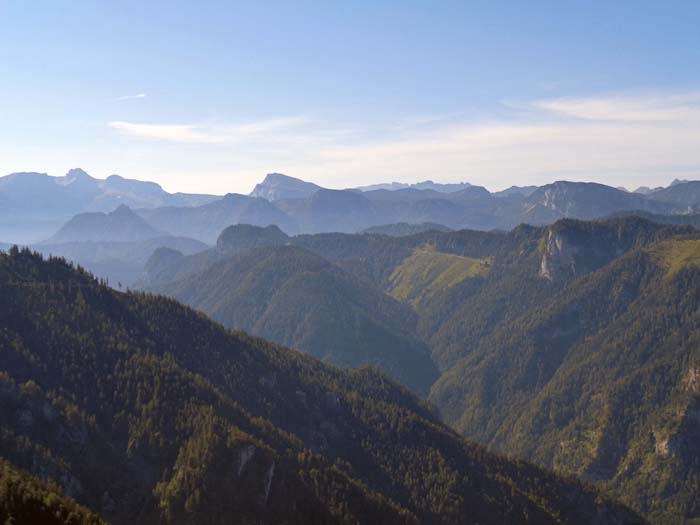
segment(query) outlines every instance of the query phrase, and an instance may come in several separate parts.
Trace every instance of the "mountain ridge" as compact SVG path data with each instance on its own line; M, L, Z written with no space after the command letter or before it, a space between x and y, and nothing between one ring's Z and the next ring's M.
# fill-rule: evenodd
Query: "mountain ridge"
M303 355L223 328L173 301L148 295L117 293L58 259L45 260L29 251L13 249L0 256L0 330L6 373L0 376L0 418L11 423L12 433L3 435L3 456L36 471L37 458L49 451L56 472L70 480L78 501L97 509L114 523L147 523L156 520L221 523L235 515L240 523L305 522L340 523L371 522L394 523L501 523L506 522L643 524L641 517L578 482L556 476L522 462L512 462L462 440L438 421L426 404L369 367L344 372Z

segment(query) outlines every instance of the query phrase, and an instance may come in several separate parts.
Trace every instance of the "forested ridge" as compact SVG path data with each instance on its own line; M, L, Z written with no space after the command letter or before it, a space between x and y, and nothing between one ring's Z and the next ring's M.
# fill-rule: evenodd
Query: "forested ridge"
M700 271L700 235L682 218L648 215L641 217L630 215L595 221L563 220L546 227L520 226L509 232L424 232L399 238L373 234L354 235L340 234L301 235L276 240L256 229L229 230L229 249L244 258L255 236L289 251L291 245L310 251L356 277L365 289L370 286L414 309L416 317L415 334L425 342L440 373L429 397L447 423L464 435L497 451L532 461L557 471L582 477L637 509L658 523L685 523L700 519L696 498L699 472L695 449L697 391L695 349L697 276ZM206 285L208 271L202 270L195 290ZM238 302L256 297L241 292ZM203 302L197 307L210 311Z
M49 525L99 525L104 523L98 516L77 504L70 498L63 495L62 490L57 484L42 481L17 468L6 460L0 458L0 520L6 525L38 523Z
M224 258L201 271L156 289L204 312L227 327L241 329L281 344L302 350L329 363L345 367L354 367L365 364L375 366L420 394L426 396L437 375L437 370L430 358L428 348L416 335L416 316L412 309L321 257L297 246L265 246L244 251Z
M574 479L558 477L528 464L504 459L465 441L442 424L427 404L370 367L341 372L310 357L241 333L230 331L172 300L138 293L118 293L59 259L45 260L30 251L13 250L0 257L1 426L0 455L34 475L59 483L67 494L113 523L229 523L233 516L237 523L504 523L639 523L642 519Z

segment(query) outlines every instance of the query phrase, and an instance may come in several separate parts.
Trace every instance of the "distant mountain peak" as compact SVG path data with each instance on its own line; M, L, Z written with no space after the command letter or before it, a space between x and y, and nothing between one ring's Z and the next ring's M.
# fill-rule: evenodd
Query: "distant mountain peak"
M131 208L125 204L121 204L113 211L109 214L115 217L126 217L135 216L135 215Z
M681 179L675 178L670 184L670 186L675 186L679 184L683 184L686 183L691 182L691 180L685 179Z
M271 225L264 227L247 224L237 224L228 227L222 232L217 240L216 247L221 252L233 253L252 248L264 246L284 244L289 237L276 225Z
M88 183L93 184L98 181L95 179L86 172L80 168L73 168L67 172L65 176L55 179L58 184L65 186L78 183Z
M297 183L311 184L301 179L293 177L277 172L271 172L273 173L268 173L262 183L284 182Z
M144 219L136 214L126 204L122 204L110 213L96 212L85 213L76 215L71 219L55 234L46 242L50 243L96 241L128 242L152 239L164 234L151 226Z
M264 198L270 201L285 199L293 199L304 198L322 188L320 186L297 178L274 172L267 174L263 181L256 185L250 196Z
M73 168L68 171L66 175L66 178L72 178L76 179L80 178L87 179L94 179L89 174L82 169L80 168Z
M394 182L390 183L382 183L354 188L364 192L378 190L388 190L392 191L404 189L432 190L443 193L451 193L463 190L472 186L471 184L466 182L452 183L437 183L431 180L427 180L411 184Z

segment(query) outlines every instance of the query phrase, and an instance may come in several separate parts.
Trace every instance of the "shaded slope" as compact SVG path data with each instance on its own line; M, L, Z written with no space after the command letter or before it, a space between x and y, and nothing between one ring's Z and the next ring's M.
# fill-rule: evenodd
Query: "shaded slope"
M552 281L550 294L535 295L527 309L511 310L511 318L500 318L434 385L431 396L447 420L467 435L500 450L594 480L662 523L680 523L699 516L700 509L694 502L700 465L692 452L674 455L658 443L677 435L680 442L690 442L697 431L683 414L692 412L695 395L687 380L693 374L696 300L700 244L691 229L656 227L627 221L628 236L611 227L615 222L592 224L591 232L607 225L609 232L599 231L592 242L555 224L541 249L540 278ZM542 268L557 268L554 276L542 275ZM524 287L523 280L512 289Z
M391 222L384 219L381 209L375 205L360 192L354 191L320 189L305 198L301 199L287 199L276 201L276 205L295 220L299 231L312 233L333 231L342 232L355 232L373 225Z
M680 181L677 183L672 183L669 187L659 189L650 194L650 197L658 201L668 203L679 207L686 210L698 210L700 203L700 181Z
M265 226L273 224L279 226L282 230L292 233L296 231L296 224L290 217L277 207L265 199L235 194L228 194L223 198L201 206L191 207L167 207L155 209L141 209L136 211L152 225L159 230L165 231L173 235L191 237L207 243L213 244L223 229L233 224L244 223L261 226Z
M162 249L175 250L182 254L191 255L205 250L209 247L205 244L190 238L165 236L142 241L130 242L88 241L84 242L68 242L55 244L43 243L31 247L44 254L63 257L84 267L99 277L107 279L115 287L119 282L124 286L131 286L141 277L145 270L146 264L153 252Z
M44 482L17 468L9 462L0 457L0 520L6 524L18 523L56 525L98 525L104 523L98 516L77 504L70 498L63 495L61 490L57 485Z
M78 500L99 510L115 523L147 523L163 520L174 523L229 523L233 515L238 523L408 523L418 520L428 523L638 523L639 518L574 481L558 478L529 465L501 459L465 442L441 425L420 401L369 368L345 373L302 355L238 333L231 333L169 299L114 292L57 260L46 262L28 252L0 255L0 345L3 367L0 410L3 454L27 469L56 473L61 483L71 481Z
M80 214L74 217L61 227L59 231L49 238L45 243L83 242L87 241L114 242L127 242L142 241L163 236L163 233L157 230L126 206L122 205L113 211L108 213L97 212Z
M256 248L230 257L184 279L156 289L204 312L229 327L243 329L285 345L300 349L328 362L345 367L352 367L364 364L374 365L413 389L425 394L438 374L429 358L427 348L414 337L415 318L410 310L316 255L294 246Z

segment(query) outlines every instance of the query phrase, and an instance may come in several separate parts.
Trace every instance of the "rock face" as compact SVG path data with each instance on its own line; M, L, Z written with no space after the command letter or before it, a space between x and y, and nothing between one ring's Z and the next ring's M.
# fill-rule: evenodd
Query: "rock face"
M576 266L574 256L579 249L566 239L563 234L554 232L550 228L542 257L540 268L540 276L551 281L552 280L564 273L571 275L576 274Z
M651 193L652 198L659 201L677 205L684 208L688 211L697 211L700 207L700 181L682 181L674 180L672 184L667 188L661 188L656 190Z
M316 191L322 188L318 185L278 173L269 173L262 182L256 185L250 196L263 198L272 201L284 199L296 199L308 197Z
M600 184L559 181L552 184L542 186L525 199L521 217L526 222L533 224L544 224L560 218L568 217L582 219L589 219L606 216L616 212L628 210L641 210L659 213L668 213L677 209L675 205L658 202L640 194L630 193Z
M633 217L619 222L617 227L612 228L603 221L586 222L577 220L564 219L549 227L546 239L543 244L539 275L549 280L571 277L592 271L599 268L633 248L662 237L671 231L679 233L683 232L692 233L692 229L685 226L680 227L672 226L659 228L652 223L639 218Z

